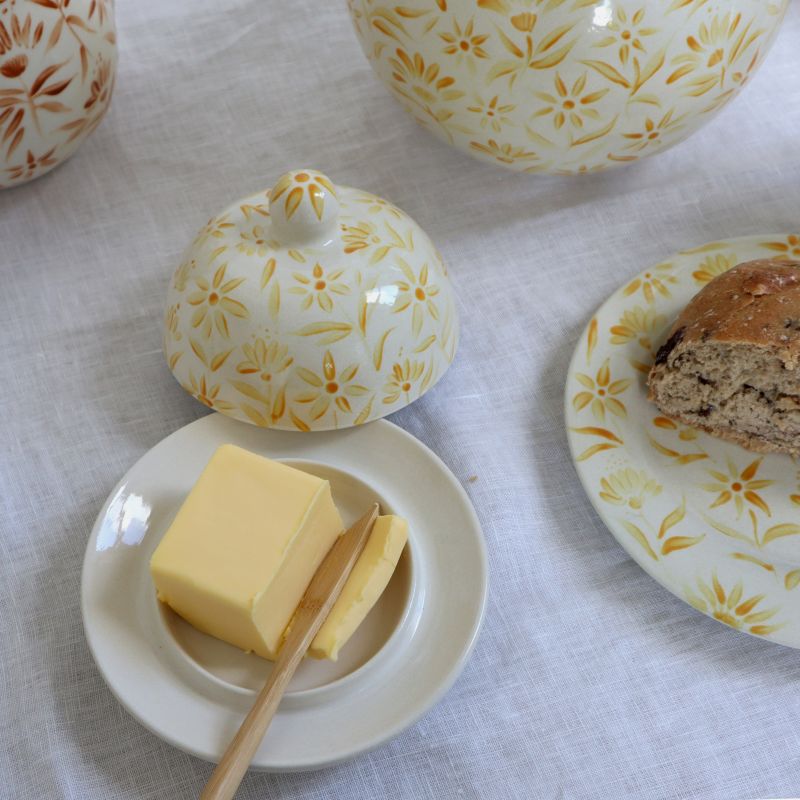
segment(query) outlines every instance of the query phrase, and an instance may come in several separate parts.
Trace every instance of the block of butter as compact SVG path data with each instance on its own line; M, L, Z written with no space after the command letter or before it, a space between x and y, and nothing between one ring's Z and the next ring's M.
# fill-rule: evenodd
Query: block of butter
M269 659L275 659L286 627L320 563L344 528L333 501L328 481L231 445L223 445L214 453L153 555L149 566L160 599L199 630Z
M313 657L336 660L340 649L348 640L377 601L388 584L400 558L408 537L408 524L404 518L389 515L378 517L364 550L356 563L340 595L307 652Z

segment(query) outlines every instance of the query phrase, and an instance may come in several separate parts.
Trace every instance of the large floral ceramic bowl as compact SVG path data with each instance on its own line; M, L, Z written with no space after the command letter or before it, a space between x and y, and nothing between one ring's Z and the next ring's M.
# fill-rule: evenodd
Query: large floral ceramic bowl
M318 171L306 169L285 174L272 189L240 200L209 221L190 245L169 286L163 348L171 370L183 387L207 406L235 418L261 426L304 431L343 428L378 419L418 398L438 381L454 357L459 335L453 292L441 257L422 229L402 211L381 198L359 190L334 184Z
M783 16L789 0L402 0L348 0L358 37L376 73L414 118L445 141L481 159L518 171L572 173L600 170L634 161L677 143L701 126L742 88L766 54Z
M42 175L72 155L84 139L97 127L108 107L115 77L117 57L113 0L0 0L0 188L16 185Z

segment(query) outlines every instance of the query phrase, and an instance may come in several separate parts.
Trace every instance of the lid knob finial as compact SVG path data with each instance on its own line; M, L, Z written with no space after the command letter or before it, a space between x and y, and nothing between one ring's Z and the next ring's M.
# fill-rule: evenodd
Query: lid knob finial
M331 234L336 226L339 210L339 203L336 190L330 179L318 171L310 169L301 169L288 172L281 177L270 191L270 216L276 238L287 243L295 243L320 239Z

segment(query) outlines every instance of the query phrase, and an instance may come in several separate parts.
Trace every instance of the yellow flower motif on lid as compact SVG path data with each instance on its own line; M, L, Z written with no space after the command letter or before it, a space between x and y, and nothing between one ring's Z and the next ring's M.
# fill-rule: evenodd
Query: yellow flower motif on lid
M637 471L631 468L626 468L615 472L601 479L601 490L598 495L605 501L615 505L626 506L638 511L643 507L646 495L655 496L661 494L662 488L655 480L648 477L646 471Z
M224 215L210 219L202 229L198 233L193 242L193 247L202 246L209 238L220 239L225 239L226 231L234 227L234 223L230 222L228 218L229 214Z
M575 80L571 87L566 84L557 70L554 77L555 95L544 92L534 92L535 96L548 104L533 115L535 117L552 115L553 126L558 130L568 121L573 128L582 128L584 124L584 118L595 120L600 119L600 113L591 106L601 99L609 92L608 88L592 92L585 92L587 80L586 72Z
M738 630L744 630L752 634L765 636L781 628L785 623L768 625L762 624L772 618L780 609L775 607L758 611L755 609L764 600L765 594L754 595L744 600L743 582L738 581L732 589L726 591L714 571L710 586L698 576L697 585L700 592L700 597L690 589L686 588L686 599L693 607Z
M311 276L298 272L293 273L293 279L301 285L288 289L289 293L302 295L301 310L308 310L315 300L322 310L330 313L333 309L333 300L330 294L339 295L346 295L350 293L350 287L344 283L338 282L344 271L343 269L326 272L318 262L313 268Z
M383 241L378 233L378 227L373 223L364 221L351 225L342 224L341 227L343 233L342 239L345 244L344 253L351 254L362 250L366 250L371 247L380 245Z
M265 233L262 225L256 225L249 231L240 231L240 237L241 241L236 245L236 249L249 256L257 255L262 258L266 256L269 248L269 243L265 237Z
M402 219L404 215L398 208L383 198L364 192L355 194L352 198L353 201L367 206L367 213L374 214L388 213L398 219Z
M286 410L286 385L289 375L288 370L295 361L288 353L288 347L274 340L268 344L263 338L256 338L253 343L242 344L243 360L237 364L236 371L241 375L250 376L248 381L233 380L229 381L235 389L258 405L241 402L240 409L254 423L263 427L270 427L282 418Z
M729 474L713 470L707 470L710 475L716 479L716 483L701 484L701 488L709 492L718 493L717 497L708 508L715 508L733 501L737 511L737 517L740 517L747 503L764 512L767 516L771 516L770 508L761 496L758 491L774 484L774 480L754 479L763 460L763 456L752 462L740 472L732 460L728 459L727 463Z
M221 389L219 384L213 385L207 380L205 375L201 375L198 380L190 370L189 377L190 385L183 388L195 396L202 403L213 410L224 411L228 411L234 408L233 404L218 397Z
M335 188L326 177L318 173L301 171L284 175L273 188L270 198L271 203L277 202L279 198L285 195L284 206L287 219L291 219L304 198L304 194L308 194L308 199L318 219L322 219L324 211L324 203L326 192L330 193L333 197L337 196Z
M301 367L297 368L296 373L311 389L294 397L294 401L301 404L310 404L309 415L315 422L328 412L332 405L341 412L352 414L352 409L349 398L362 396L368 393L367 388L354 382L359 369L359 364L353 364L342 371L338 371L333 357L330 351L326 351L323 357L322 370L319 374Z
M435 284L429 282L429 269L427 263L423 264L417 276L407 263L398 257L397 262L402 270L406 280L397 282L397 286L400 291L393 313L401 313L412 307L412 331L416 337L420 334L426 314L435 321L439 321L439 310L433 298L439 294L439 287Z
M261 338L257 338L253 344L242 344L242 352L245 357L236 367L237 372L244 375L258 375L259 379L266 384L272 383L276 377L284 373L293 364L294 358L288 354L288 345L281 345L278 341L273 341L268 344Z
M250 316L246 306L228 295L244 282L244 277L225 281L227 263L217 268L210 285L205 278L195 277L196 291L188 295L188 303L196 308L191 319L192 327L199 328L205 337L210 337L214 328L227 339L230 335L227 314L244 320Z
M392 372L384 387L386 395L383 399L384 404L393 404L404 394L406 401L410 403L410 395L416 382L421 379L425 371L425 365L421 362L411 362L408 358L401 363L395 363L392 368Z
M627 414L625 405L615 397L628 389L632 382L629 378L612 381L609 365L609 359L606 359L598 370L594 380L588 376L581 373L576 373L575 378L587 389L576 394L573 399L573 406L578 412L590 404L593 415L599 422L605 422L606 411L620 418L625 418Z

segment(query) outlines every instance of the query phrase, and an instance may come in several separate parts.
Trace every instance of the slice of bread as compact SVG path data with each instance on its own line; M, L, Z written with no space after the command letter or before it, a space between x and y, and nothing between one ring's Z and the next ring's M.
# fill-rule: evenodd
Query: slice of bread
M775 451L800 456L800 263L766 259L742 263L715 278L692 299L678 318L658 352L648 379L649 397L666 416L756 451L764 452Z

